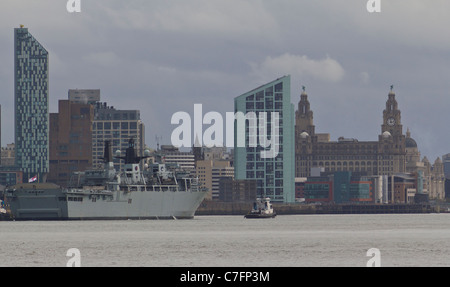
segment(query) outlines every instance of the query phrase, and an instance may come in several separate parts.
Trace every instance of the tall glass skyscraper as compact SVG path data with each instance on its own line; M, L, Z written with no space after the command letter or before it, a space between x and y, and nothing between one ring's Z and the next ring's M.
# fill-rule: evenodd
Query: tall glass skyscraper
M15 69L14 73L15 85L15 149L16 153L15 157L16 165L23 173L23 180L26 182L33 178L37 178L36 182L44 182L49 169L49 56L48 52L28 31L28 29L22 26L14 29L14 55Z
M290 93L290 76L285 76L235 98L235 115L242 114L246 117L242 120L239 116L235 122L234 147L235 156L234 161L236 179L243 179L256 180L257 186L257 196L269 197L273 202L295 202L295 171L294 130L294 106L291 102ZM275 122L278 117L278 126Z

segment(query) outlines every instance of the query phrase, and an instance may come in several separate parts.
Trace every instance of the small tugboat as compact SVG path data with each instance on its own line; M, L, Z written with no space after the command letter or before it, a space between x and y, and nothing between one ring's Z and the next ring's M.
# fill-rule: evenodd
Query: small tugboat
M6 214L6 209L4 207L4 203L1 199L0 202L0 214Z
M9 215L7 210L5 209L6 207L4 203L4 201L0 200L0 221L8 220L9 219Z
M243 217L248 218L273 218L276 216L276 212L274 212L272 204L270 202L270 198L257 198L253 205L253 209L247 214Z

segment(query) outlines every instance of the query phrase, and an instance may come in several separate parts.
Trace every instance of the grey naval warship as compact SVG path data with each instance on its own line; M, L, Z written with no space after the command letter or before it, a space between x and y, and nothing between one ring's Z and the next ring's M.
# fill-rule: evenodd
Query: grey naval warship
M125 156L120 158L125 161L124 167L120 173L115 171L112 159L112 152L109 142L105 142L104 169L74 173L66 189L50 183L31 183L17 184L6 189L6 197L11 209L12 218L16 220L96 220L145 219L191 219L206 195L206 190L200 188L198 180L176 166L162 163L153 163L141 171L140 162L144 157L136 156L134 140L130 139Z

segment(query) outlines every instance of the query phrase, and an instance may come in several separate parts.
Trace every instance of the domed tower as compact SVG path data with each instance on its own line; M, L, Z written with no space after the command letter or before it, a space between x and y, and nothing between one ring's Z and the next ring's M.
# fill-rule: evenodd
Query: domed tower
M427 157L425 155L422 160L422 162L424 166L423 186L423 190L425 193L429 193L431 188L431 165Z
M438 157L435 161L432 167L431 177L431 181L430 198L441 199L441 200L445 198L445 181L444 166L442 160Z
M406 137L405 141L406 155L406 159L407 163L410 162L420 162L420 153L416 142L412 137L411 139L411 134L409 129L407 129Z
M395 94L393 91L393 87L392 85L388 96L388 100L386 102L386 107L383 112L383 116L382 133L387 131L391 134L394 139L400 140L400 138L404 137L402 131L401 117L401 113L398 108L398 104L395 98Z
M295 145L296 167L296 171L295 173L296 177L305 177L309 175L309 171L311 167L309 161L307 160L308 156L312 154L313 147L313 143L317 141L317 137L315 134L315 127L313 123L313 113L310 108L310 104L308 100L308 96L306 92L306 88L303 86L302 91L298 105L298 109L296 112L295 137Z
M308 133L309 136L314 136L315 132L315 127L313 123L313 112L310 108L310 104L308 100L308 94L307 96L305 85L302 88L301 98L298 104L298 109L296 112L296 134L299 135L304 132Z
M386 103L386 107L383 113L383 123L381 127L381 134L379 137L379 142L378 149L379 159L389 159L390 161L389 166L385 166L379 165L379 174L390 174L398 172L406 172L406 139L402 132L401 115L395 96L392 85Z
M421 157L416 141L411 137L411 133L409 129L407 129L406 137L405 141L406 159L406 172L415 173L419 173L417 172L422 171L422 176L425 172L425 167L424 162L421 161Z

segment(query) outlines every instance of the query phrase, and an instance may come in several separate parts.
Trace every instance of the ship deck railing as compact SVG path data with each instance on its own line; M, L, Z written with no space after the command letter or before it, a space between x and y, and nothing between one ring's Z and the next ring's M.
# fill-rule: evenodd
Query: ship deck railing
M107 195L112 196L113 194L113 192L112 191L104 190L99 190L91 189L93 190L85 189L81 189L71 190L69 189L65 192L69 195Z
M174 192L179 192L180 190L178 186L174 185L121 185L120 188L121 191L125 191L132 192L139 191L143 192L146 191L165 192L169 191Z
M187 190L182 189L177 185L162 185L158 184L152 185L141 185L137 184L139 185L120 185L120 187L119 187L121 191L132 192L143 192L147 191L160 192L186 192ZM198 187L198 186L194 185L188 190L192 192L196 192L200 191Z

